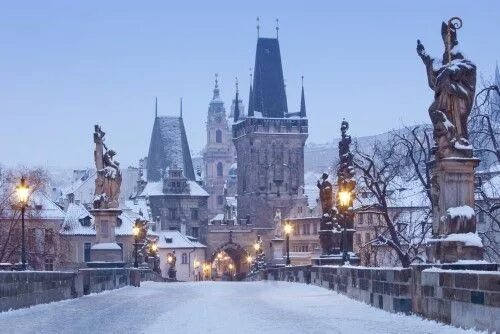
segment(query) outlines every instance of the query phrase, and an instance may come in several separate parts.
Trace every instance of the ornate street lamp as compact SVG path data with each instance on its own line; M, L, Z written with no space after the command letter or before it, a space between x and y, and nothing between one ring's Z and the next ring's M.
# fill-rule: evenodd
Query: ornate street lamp
M338 192L338 207L340 215L342 220L343 228L343 240L342 245L343 257L343 263L349 262L349 258L347 250L347 212L352 202L352 196L351 192L343 189Z
M22 177L20 183L16 188L17 197L21 208L22 228L22 241L21 256L22 270L26 270L26 256L25 233L25 210L27 206L29 195L29 187L24 177Z
M291 264L290 257L290 235L293 229L292 225L288 223L284 225L284 230L286 238L286 253L287 251L286 265L290 265Z
M133 228L134 242L134 257L135 255L134 266L136 268L138 268L138 240L140 233L140 227L139 227L137 222L136 222Z

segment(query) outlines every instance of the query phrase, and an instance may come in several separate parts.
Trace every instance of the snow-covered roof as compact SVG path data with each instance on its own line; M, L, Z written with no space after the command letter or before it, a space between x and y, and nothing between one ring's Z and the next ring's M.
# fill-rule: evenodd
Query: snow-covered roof
M96 173L94 169L83 177L78 179L69 186L62 190L64 198L70 194L74 194L74 200L84 204L91 204L94 198ZM121 204L137 193L137 182L140 178L140 169L133 167L130 167L121 169L122 177L119 200Z
M62 234L71 235L94 235L96 234L94 222L94 218L88 210L81 204L70 203L72 204L69 204L61 231ZM115 235L126 235L124 236L133 235L133 227L137 218L145 219L139 215L139 214L128 208L123 208L119 217L121 221L121 225L115 228ZM83 226L81 221L90 216L90 226ZM148 230L148 236L157 234L153 232Z
M142 197L137 197L133 199L125 201L124 206L129 209L135 213L140 216L142 215L143 219L147 220L152 221L151 213L146 198Z
M56 220L63 220L65 216L64 211L57 205L46 195L42 191L38 191L31 194L29 199L28 206L26 209L26 218L29 219ZM17 212L10 208L5 208L7 209L2 210L2 218L10 218Z
M212 218L208 221L210 222L217 221L223 221L224 219L224 214L220 213L218 214L217 214Z
M163 184L161 181L153 182L148 182L145 188L141 194L141 196L168 196L172 195L173 196L186 195L204 197L208 197L209 195L198 183L194 181L188 180L187 183L189 187L189 193L177 193L167 194L163 193Z
M159 238L158 241L158 248L162 249L195 248L205 248L207 247L196 240L198 239L185 235L178 231L161 231L157 233Z
M224 199L226 199L226 204L229 206L233 207L237 207L237 201L236 197L232 196L228 196Z

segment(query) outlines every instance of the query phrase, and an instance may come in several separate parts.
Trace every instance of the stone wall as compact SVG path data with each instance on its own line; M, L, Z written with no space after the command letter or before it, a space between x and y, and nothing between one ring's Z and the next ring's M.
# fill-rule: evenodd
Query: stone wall
M354 299L391 312L397 312L410 313L412 308L410 283L411 279L411 269L395 268L386 269L362 267L306 266L283 268L274 270L270 270L267 276L271 279L307 283L309 283L330 289L346 295Z
M148 269L118 268L111 269L83 269L73 272L28 271L24 272L4 272L0 271L0 312L6 311L10 309L15 309L27 307L34 305L53 302L67 299L80 297L87 294L100 292L119 288L131 284L136 286L140 284L139 277L141 281L152 280L161 280L157 274ZM137 278L135 282L133 278Z
M461 327L500 332L500 272L496 271L450 270L435 268L429 268L420 271L415 277L414 312L419 314L426 318L435 320Z
M388 311L417 314L425 318L464 328L473 328L493 332L500 332L500 273L496 264L478 264L469 268L474 270L458 270L460 266L444 265L438 268L427 265L419 265L408 268L378 268L356 267L316 266L298 266L268 269L259 275L253 275L246 280L265 279L305 283L324 287L346 295L351 298Z

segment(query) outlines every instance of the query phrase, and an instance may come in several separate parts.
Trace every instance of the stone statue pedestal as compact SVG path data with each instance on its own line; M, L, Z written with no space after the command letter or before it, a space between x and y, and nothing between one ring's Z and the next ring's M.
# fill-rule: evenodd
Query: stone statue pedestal
M284 251L284 239L275 237L271 240L273 252L272 251L272 256L271 265L274 266L285 266Z
M118 218L118 216L123 212L119 209L95 209L89 211L94 217L94 221L96 232L96 241L97 243L92 246L90 252L91 262L87 263L89 267L122 267L126 264L123 261L123 252L120 246L116 243L115 230Z
M433 237L428 241L426 250L429 263L450 263L462 260L483 260L483 249L481 241L476 232L476 220L474 212L474 170L480 160L473 158L450 157L432 161L430 165L431 171L432 193L434 205L432 217L433 222L432 231Z

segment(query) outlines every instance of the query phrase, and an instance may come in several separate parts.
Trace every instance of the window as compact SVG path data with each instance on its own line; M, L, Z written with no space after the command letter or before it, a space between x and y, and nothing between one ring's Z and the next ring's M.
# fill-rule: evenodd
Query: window
M161 230L167 230L168 228L167 221L165 219L161 219Z
M364 214L360 213L359 215L358 213L358 224L361 224L359 225L363 224L364 218Z
M218 162L217 165L217 175L218 177L222 177L223 175L223 164L220 162Z
M198 220L198 209L194 208L192 208L191 211L191 219L194 220Z
M81 225L84 226L88 227L91 226L91 220L90 216L87 216L81 219L79 219Z
M366 232L365 235L365 243L367 243L371 241L370 233Z
M373 224L373 215L374 214L370 213L368 215L368 224Z
M84 243L84 260L85 262L89 262L91 260L90 257L91 243Z
M179 227L177 226L169 226L169 228L168 229L172 231L179 231Z
M300 205L298 208L298 213L302 213L302 208Z
M53 245L53 237L54 235L53 230L49 229L45 230L45 236L44 244L48 246Z
M361 234L356 233L355 236L355 238L356 242L355 240L356 246L357 244L359 248L361 245Z
M317 223L313 223L313 233L314 235L318 234L318 228Z
M298 224L294 224L293 227L294 225L294 235L300 235L299 226Z
M187 264L188 262L188 257L187 253L182 253L182 264Z
M46 258L45 261L45 270L48 271L53 271L54 269L54 262L52 258Z
M303 233L301 234L306 235L310 235L310 224L303 224Z
M216 143L222 143L222 131L220 130L216 130Z
M217 204L219 205L223 205L224 200L223 196L217 196Z
M177 212L175 208L170 208L168 209L169 211L169 219L176 219L177 215Z
M191 236L195 238L198 238L199 236L199 227L192 227L192 231Z

